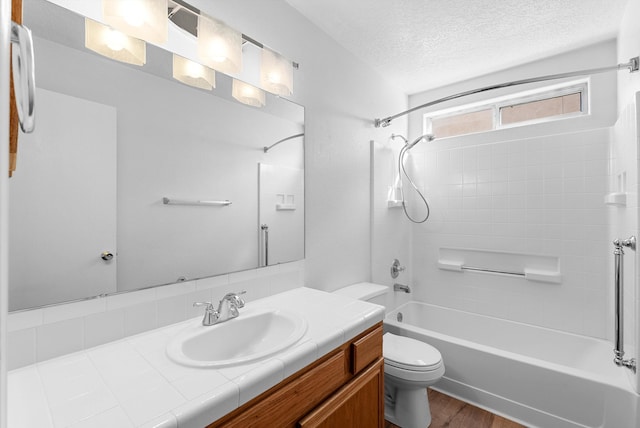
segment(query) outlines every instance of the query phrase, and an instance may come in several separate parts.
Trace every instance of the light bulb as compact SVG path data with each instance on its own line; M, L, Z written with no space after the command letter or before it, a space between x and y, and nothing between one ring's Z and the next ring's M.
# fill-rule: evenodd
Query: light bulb
M227 59L227 46L222 39L215 39L210 42L209 47L209 51L208 49L209 56L213 61L221 63Z
M233 78L232 91L232 96L237 100L245 104L250 105L256 107L261 107L265 105L265 93L260 89L239 80Z
M108 48L114 51L119 51L123 49L125 45L126 41L126 36L122 33L113 29L109 29L105 34L105 41Z
M192 61L188 61L185 65L185 71L188 76L195 78L202 77L203 75L203 66L197 63Z
M168 38L168 21L167 17L168 7L168 0L101 0L102 6L102 15L105 24L131 37L157 44L165 43ZM100 0L92 0L91 3L96 2ZM89 1L83 0L84 3Z
M130 0L121 4L121 14L125 22L130 25L136 27L140 27L145 24L146 20L146 10L142 2L135 0Z
M279 84L281 81L281 77L279 73L273 72L268 74L268 81L274 84Z

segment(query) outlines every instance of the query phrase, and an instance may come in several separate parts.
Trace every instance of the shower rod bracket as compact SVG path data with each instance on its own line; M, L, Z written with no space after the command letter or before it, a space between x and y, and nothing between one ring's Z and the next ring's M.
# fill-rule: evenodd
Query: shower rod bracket
M390 116L381 119L377 118L373 120L375 128L385 127L389 126L394 119L424 108L478 93L514 86L578 76L602 73L610 71L627 69L630 73L640 71L640 57L636 56L629 59L628 63L623 63L615 65L591 69L535 77L496 84L466 91L431 101Z
M636 358L626 359L623 358L624 352L620 353L616 352L615 350L614 362L617 366L621 367L625 367L629 369L635 374L637 369Z
M616 247L616 249L622 249L622 247L626 247L631 249L635 251L637 246L636 236L630 236L628 239L624 240L617 239L613 241L614 247Z
M631 73L639 71L640 67L640 57L632 57L634 58L630 58L629 62L626 64L621 64L622 68L627 68Z

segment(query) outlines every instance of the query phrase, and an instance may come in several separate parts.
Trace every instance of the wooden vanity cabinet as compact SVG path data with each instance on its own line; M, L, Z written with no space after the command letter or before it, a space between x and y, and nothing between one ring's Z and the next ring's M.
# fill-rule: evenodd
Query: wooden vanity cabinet
M379 323L283 381L224 417L208 426L208 428L229 427L245 428L250 427L298 427L302 428L329 427L384 427L384 391L383 387L384 367L382 356L382 323Z

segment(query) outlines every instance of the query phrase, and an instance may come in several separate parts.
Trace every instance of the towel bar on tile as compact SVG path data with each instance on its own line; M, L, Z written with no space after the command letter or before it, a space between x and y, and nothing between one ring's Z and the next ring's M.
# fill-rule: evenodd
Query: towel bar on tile
M227 206L232 204L232 202L228 200L221 200L217 201L213 200L207 201L209 200L187 200L171 199L163 196L162 200L164 205L197 205L220 206Z
M522 276L524 277L525 276L525 272L519 272L505 271L490 269L475 267L463 265L459 267L463 270L482 272L501 274L510 275Z
M518 272L494 269L476 267L472 266L464 265L461 262L445 260L439 260L437 264L439 269L460 272L466 271L514 276L520 277L530 281L553 283L561 283L562 277L559 271L543 270L538 270L529 268L525 268L523 272Z

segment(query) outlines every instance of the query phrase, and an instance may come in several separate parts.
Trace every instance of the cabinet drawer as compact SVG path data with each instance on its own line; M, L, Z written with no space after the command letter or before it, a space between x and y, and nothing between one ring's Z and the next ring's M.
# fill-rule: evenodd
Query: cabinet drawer
M371 363L381 356L383 351L382 346L382 326L380 326L351 344L352 362L351 369L353 374L357 374Z
M349 377L347 370L347 361L345 351L341 350L316 367L269 395L259 402L230 420L214 423L210 427L218 426L243 428L254 427L285 427L294 426L299 416L306 413L324 400L331 394L343 385Z

